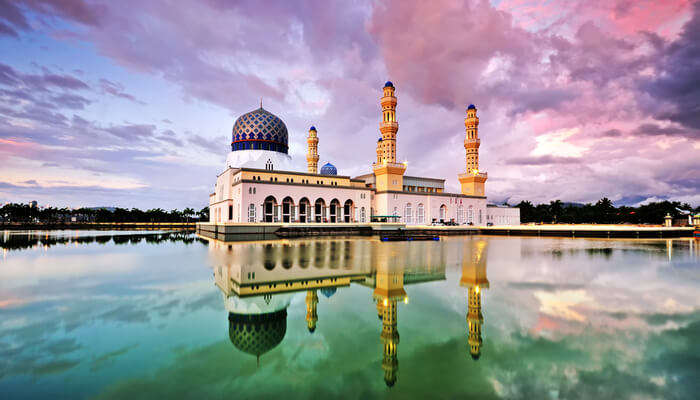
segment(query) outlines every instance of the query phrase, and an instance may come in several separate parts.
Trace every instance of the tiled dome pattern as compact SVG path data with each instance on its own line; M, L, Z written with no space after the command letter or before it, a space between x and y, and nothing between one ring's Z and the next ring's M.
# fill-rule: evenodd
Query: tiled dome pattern
M252 355L259 356L269 351L275 347L281 342L285 335L287 322L286 323L287 314L286 309L266 314L258 314L246 315L229 313L229 336L230 340L235 347L242 351Z
M232 151L253 149L277 151L286 154L288 150L288 131L286 126L280 118L262 108L258 109L245 114L238 118L233 126L232 135Z

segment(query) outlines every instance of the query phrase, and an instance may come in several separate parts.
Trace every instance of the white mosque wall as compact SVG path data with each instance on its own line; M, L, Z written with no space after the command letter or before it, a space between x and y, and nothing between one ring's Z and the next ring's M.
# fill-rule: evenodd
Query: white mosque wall
M497 206L487 206L487 218L486 223L490 223L494 225L520 225L520 209L515 207Z
M462 224L471 222L475 225L481 225L486 223L486 198L463 197L458 195L448 194L387 193L376 194L374 203L375 207L374 215L400 215L399 221L408 225L414 225L431 224L433 220L446 222L453 220L457 223Z

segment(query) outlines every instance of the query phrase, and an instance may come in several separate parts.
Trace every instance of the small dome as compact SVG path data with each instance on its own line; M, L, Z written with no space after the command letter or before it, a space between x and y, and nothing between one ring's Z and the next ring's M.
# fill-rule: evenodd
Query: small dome
M475 105L474 104L470 104L467 109L468 110L472 109L476 109Z
M387 87L391 87L393 88L394 86L392 82L391 81L387 81L384 86L385 88Z
M326 164L322 166L321 171L320 171L322 175L337 175L337 170L335 166L330 163L326 163Z
M316 130L315 126L311 126L309 129L309 131L316 131Z
M288 153L288 131L284 122L278 117L260 107L259 109L247 113L239 117L234 124L232 131L232 151L247 150L266 150L284 153Z
M382 140L381 136L380 139L379 137L377 142L381 142Z

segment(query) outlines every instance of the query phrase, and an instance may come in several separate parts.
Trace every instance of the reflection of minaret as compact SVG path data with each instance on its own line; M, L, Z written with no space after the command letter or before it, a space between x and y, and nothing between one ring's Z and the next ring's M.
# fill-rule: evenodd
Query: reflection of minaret
M407 297L403 287L403 264L399 267L394 264L395 260L389 257L382 257L377 260L376 284L374 292L374 299L377 303L377 311L382 321L382 331L380 335L383 353L382 362L382 368L384 372L384 378L386 385L390 387L394 385L397 379L398 365L398 357L397 350L399 342L399 335L397 327L398 311L397 303L400 301L407 301Z
M318 298L316 290L308 290L306 297L306 318L308 331L312 333L315 331L318 318L317 314L317 310Z
M384 379L387 386L393 386L396 381L396 375L398 371L398 365L397 348L400 340L397 325L397 299L390 300L385 298L383 302L382 331L380 336L383 348L382 368L384 371Z
M464 286L468 287L467 305L468 309L466 318L468 330L468 341L469 353L474 360L478 360L481 354L483 316L481 310L481 291L486 288L490 288L486 273L487 241L479 241L471 245L465 247L462 263L462 276L460 280L460 286Z

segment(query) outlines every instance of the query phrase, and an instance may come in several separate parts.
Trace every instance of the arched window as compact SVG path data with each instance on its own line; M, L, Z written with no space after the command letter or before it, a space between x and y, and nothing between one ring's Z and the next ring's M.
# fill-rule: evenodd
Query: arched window
M441 222L444 222L446 220L447 216L447 208L445 204L443 204L440 206L439 213L439 218Z
M413 222L412 219L412 208L411 203L407 203L405 206L404 211L404 221L406 224L410 224Z
M474 220L473 207L469 205L467 217L467 221L472 224L473 224Z
M366 214L365 207L361 207L360 212L360 222L364 223L365 221L366 223Z
M424 224L425 222L424 207L422 203L419 203L417 207L417 221L415 221L419 224Z
M461 224L464 222L464 210L462 205L461 204L458 206L457 215L457 221L460 225Z
M256 213L256 209L255 205L251 203L250 205L249 203L248 216L248 222L255 222Z

